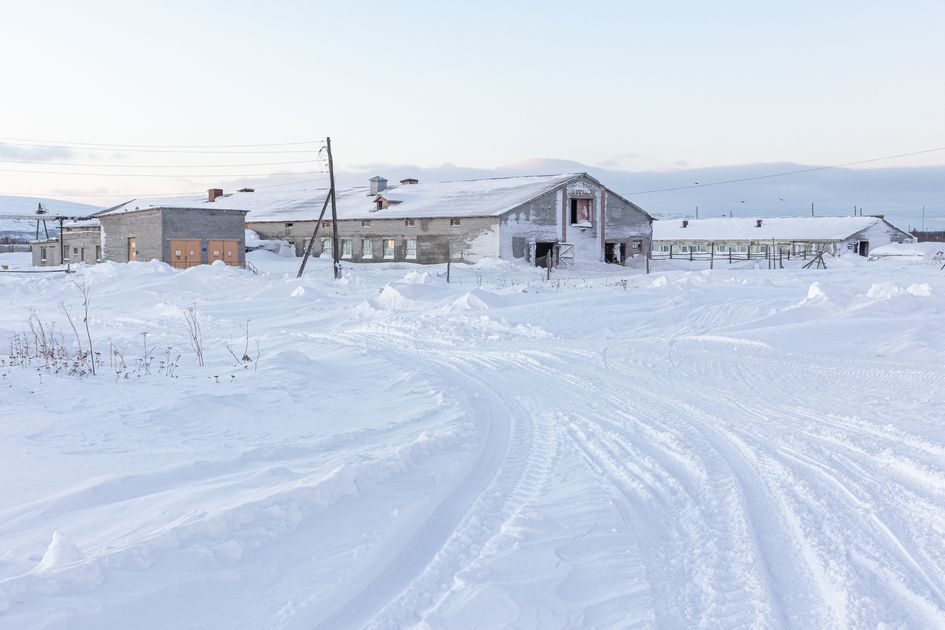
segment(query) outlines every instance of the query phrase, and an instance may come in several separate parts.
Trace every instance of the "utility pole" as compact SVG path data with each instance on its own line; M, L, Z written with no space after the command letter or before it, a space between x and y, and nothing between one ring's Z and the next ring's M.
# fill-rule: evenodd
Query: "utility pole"
M333 160L330 136L326 140L330 181L330 196L332 219L332 249L334 278L338 280L341 276L338 231L336 204L336 197L335 182L333 168Z
M925 213L926 209L924 205L922 208L922 231L925 232L926 228L925 217Z
M813 217L815 216L814 211L814 202L812 202L811 205L811 216Z
M695 218L698 219L699 217L699 209L697 205L695 208Z

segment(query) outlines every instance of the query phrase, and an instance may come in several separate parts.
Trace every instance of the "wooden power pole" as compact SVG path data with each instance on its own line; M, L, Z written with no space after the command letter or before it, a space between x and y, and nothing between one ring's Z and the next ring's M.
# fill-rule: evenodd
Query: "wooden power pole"
M330 181L330 196L332 219L332 249L334 278L338 280L341 276L339 243L336 204L336 194L335 181L333 169L333 160L330 136L326 140Z
M335 183L333 169L333 162L330 138L326 138L326 145L327 149L330 180L330 189L327 195L303 257L297 276L302 277L307 263L310 256L327 208L331 203L332 219L332 246L333 272L335 280L341 277L339 259L340 259L339 246L335 192Z

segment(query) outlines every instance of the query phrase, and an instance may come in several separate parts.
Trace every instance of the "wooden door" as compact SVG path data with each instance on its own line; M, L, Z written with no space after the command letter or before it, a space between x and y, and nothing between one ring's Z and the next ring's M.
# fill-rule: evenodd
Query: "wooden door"
M128 237L128 261L137 261L136 237Z
M210 240L208 243L208 263L212 263L217 260L222 260L225 264L237 266L239 262L238 248L239 242L234 240Z
M221 260L229 265L240 265L239 247L240 241L207 241L207 262L211 263L217 260Z
M200 239L173 239L169 241L169 263L176 268L188 268L197 265L201 263Z
M208 240L208 263L212 264L214 262L218 260L224 260L224 241L218 240Z
M223 260L228 265L238 266L240 264L238 247L239 245L239 241L233 240L225 240L220 242L222 242L224 255Z

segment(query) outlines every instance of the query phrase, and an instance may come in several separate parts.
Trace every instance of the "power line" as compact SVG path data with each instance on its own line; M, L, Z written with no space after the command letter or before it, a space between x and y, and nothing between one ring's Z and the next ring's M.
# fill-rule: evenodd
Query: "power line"
M262 166L275 166L304 164L316 162L325 162L323 158L312 158L314 159L282 162L250 163L234 164L165 164L161 165L149 164L110 164L63 162L54 162L23 160L4 160L0 159L0 163L60 166L66 166L102 168L207 168Z
M0 138L0 144L6 144L10 141L18 143L31 143L29 144L19 144L15 146L32 146L36 147L53 146L66 146L75 148L82 147L118 148L156 148L200 149L223 148L256 148L265 147L324 144L324 140L317 140L293 142L253 144L213 145L169 145L93 143L13 138Z
M109 148L101 147L88 147L64 145L40 145L5 142L0 141L0 146L52 149L91 151L98 151L102 152L109 151L152 153L193 154L283 154L306 153L317 153L317 149L298 150L294 149L282 150L199 150L148 148L125 148L113 147Z
M149 197L172 197L205 194L206 191L197 191L195 192L182 192L170 193L166 192L144 193L113 193L109 194L89 193L63 194L46 193L0 192L0 195L9 196L18 196L32 198L122 198L134 199ZM265 189L319 182L323 182L328 172L324 172L323 176L318 178L275 184L253 186L254 189ZM296 176L304 173L297 173Z
M218 173L206 174L181 173L165 174L141 173L106 173L84 172L53 171L39 170L18 170L4 169L0 168L0 174L6 173L15 174L51 174L67 176L123 177L144 177L167 178L214 178L227 179L245 177L263 177L274 175L274 173L238 174L222 174ZM300 175L308 173L282 173L285 175ZM322 170L310 171L322 173L328 171Z
M795 175L865 164L870 163L943 151L945 147L938 147L930 149L895 155L848 162L839 164L808 168L757 176L705 183L698 183L682 186L647 190L620 194L627 196L666 192L723 185Z

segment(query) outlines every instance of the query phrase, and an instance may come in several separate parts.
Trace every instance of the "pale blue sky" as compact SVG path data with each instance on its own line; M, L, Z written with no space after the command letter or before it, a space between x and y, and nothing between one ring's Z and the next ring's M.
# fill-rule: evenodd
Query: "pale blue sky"
M449 162L472 167L493 167L535 157L569 159L592 165L641 170L764 162L836 163L945 145L945 40L945 3L940 1L644 2L244 2L204 1L124 2L88 1L2 2L0 56L3 60L0 137L101 143L202 145L300 141L331 134L340 168L390 163L430 166ZM172 192L202 187L213 179L112 178L10 173L12 169L49 168L1 164L0 192ZM289 155L173 156L72 152L64 160L137 164L255 162L298 159ZM945 163L943 152L894 162L898 166ZM23 157L25 148L0 147L0 159ZM54 154L32 152L32 157L57 158ZM234 171L255 174L265 166Z

